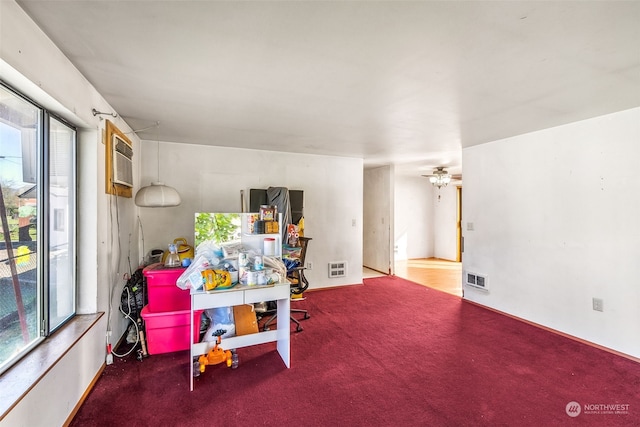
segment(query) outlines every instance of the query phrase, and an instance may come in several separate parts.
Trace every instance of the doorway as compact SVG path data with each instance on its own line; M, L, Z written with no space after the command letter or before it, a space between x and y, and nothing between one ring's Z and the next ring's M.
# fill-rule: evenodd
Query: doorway
M443 291L456 296L462 296L462 266L461 262L463 249L462 228L462 186L438 190L438 195L432 198L433 209L423 214L433 222L427 232L429 237L433 242L428 251L433 256L422 258L412 258L398 259L395 264L395 275L425 286Z
M423 259L413 259L398 261L396 264L396 276L403 278L427 287L451 294L460 297L462 296L462 263L455 261L445 260L434 258L427 258Z

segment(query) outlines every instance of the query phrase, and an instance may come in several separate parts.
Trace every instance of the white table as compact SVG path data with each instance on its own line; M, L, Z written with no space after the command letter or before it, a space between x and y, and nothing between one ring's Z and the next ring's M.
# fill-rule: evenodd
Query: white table
M192 291L191 298L191 322L190 337L194 337L195 327L199 331L200 324L194 324L194 311L220 307L225 307L269 301L277 301L277 329L246 335L224 338L220 346L225 349L233 349L270 342L277 342L277 350L286 366L290 368L290 285L289 282L266 286L255 286L237 285L232 289L206 292L200 291ZM190 390L193 391L193 378L194 358L206 353L214 346L216 342L203 342L190 345Z

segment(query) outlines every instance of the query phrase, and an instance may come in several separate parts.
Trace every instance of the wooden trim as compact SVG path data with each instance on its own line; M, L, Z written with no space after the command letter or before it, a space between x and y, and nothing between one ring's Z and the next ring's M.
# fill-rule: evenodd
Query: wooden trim
M83 393L83 394L69 415L67 419L63 425L63 427L68 427L75 417L75 416L80 409L100 378L107 365L105 360L101 367ZM126 331L120 338L112 347L117 350L126 338Z
M129 138L116 127L110 120L106 120L105 132L104 134L105 156L105 193L128 198L132 198L132 188L115 183L113 183L112 147L113 135L117 135L132 146L133 145Z
M601 345L568 334L545 326L510 314L484 305L477 302L468 300L463 298L462 301L472 304L477 306L511 318L528 324L538 328L584 344L630 360L640 364L640 358L635 357Z
M0 407L0 421L27 395L40 380L44 378L47 374L98 321L104 315L104 311L95 314L81 315L76 315L57 331L45 339L24 357L0 376L0 388L1 392Z
M370 270L375 271L386 276L390 276L395 275L388 272L384 272L371 267L369 267L365 265L362 266Z
M456 201L457 199L456 215L456 262L462 262L462 199L462 187L457 185L456 192Z
M101 376L106 366L106 363L103 363L101 367L91 382L85 390L78 402L75 406L71 412L62 427L68 427L71 423L75 417L77 413L94 387Z

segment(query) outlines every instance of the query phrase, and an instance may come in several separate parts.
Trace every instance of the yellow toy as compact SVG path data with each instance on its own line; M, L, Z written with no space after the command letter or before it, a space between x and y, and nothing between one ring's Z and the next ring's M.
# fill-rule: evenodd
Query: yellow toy
M238 357L235 351L224 350L218 346L221 342L221 337L227 330L220 329L215 331L213 335L216 336L216 341L214 347L206 354L200 356L198 360L199 364L199 371L204 374L206 365L214 365L226 362L227 366L234 369L238 367Z

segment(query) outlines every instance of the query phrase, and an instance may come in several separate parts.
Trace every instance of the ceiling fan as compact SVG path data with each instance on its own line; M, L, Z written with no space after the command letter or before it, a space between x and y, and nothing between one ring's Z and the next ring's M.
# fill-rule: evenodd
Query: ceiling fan
M453 175L448 173L448 171L443 167L436 167L436 168L431 175L421 175L430 179L428 180L436 187L440 188L446 186L451 182L460 182L463 176L460 174Z

